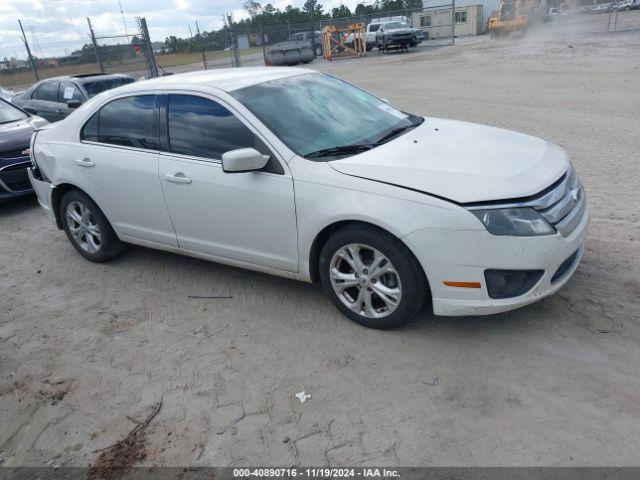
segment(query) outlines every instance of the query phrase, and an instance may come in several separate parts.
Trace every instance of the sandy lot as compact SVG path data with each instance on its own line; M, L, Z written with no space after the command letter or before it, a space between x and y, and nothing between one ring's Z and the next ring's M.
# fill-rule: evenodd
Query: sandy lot
M640 430L640 204L639 129L640 32L585 34L551 25L523 39L492 41L487 37L459 40L455 47L422 50L405 55L373 55L364 61L315 62L315 67L338 74L413 112L490 124L530 133L561 145L570 153L591 201L593 216L587 252L574 278L559 294L524 309L488 318L438 318L426 312L404 329L387 332L368 330L344 319L317 287L133 246L118 260L99 266L81 258L31 199L0 205L0 462L4 465L86 465L96 460L98 450L121 438L136 425L126 417L143 419L161 397L164 404L147 430L145 464L154 465L532 465L638 466L638 434ZM189 299L189 295L232 295L231 299ZM305 389L312 397L302 404L293 395ZM423 383L427 376L438 376L437 386Z

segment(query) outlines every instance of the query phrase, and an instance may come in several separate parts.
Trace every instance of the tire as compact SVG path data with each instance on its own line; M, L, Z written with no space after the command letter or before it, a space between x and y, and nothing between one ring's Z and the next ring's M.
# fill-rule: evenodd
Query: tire
M104 262L117 256L124 251L124 244L120 241L107 219L92 199L82 192L74 189L64 194L60 202L59 213L62 224L69 240L76 250L84 257L93 262Z
M328 239L322 249L319 260L319 269L321 282L326 293L334 304L345 316L366 327L377 329L388 329L402 326L420 311L426 300L428 287L424 273L417 260L404 244L390 234L374 227L359 225L342 227ZM360 265L353 261L355 253L360 260ZM388 272L376 275L373 271L380 272L381 267ZM378 292L382 292L388 299L383 301L383 295ZM382 259L377 268L373 265Z
M323 54L322 50L322 46L318 44L316 44L314 52L316 57L321 57Z

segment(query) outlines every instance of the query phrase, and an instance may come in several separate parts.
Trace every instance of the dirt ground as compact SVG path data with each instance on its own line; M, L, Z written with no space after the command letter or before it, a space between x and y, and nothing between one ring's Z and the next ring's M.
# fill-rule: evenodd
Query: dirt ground
M87 465L96 461L99 450L123 438L142 419L162 400L162 408L147 429L143 465L240 465L637 466L640 428L640 169L640 94L640 29L624 33L587 35L550 26L523 38L494 41L485 36L458 41L455 47L422 50L404 55L371 55L368 59L313 63L314 67L340 75L413 112L489 124L538 135L566 148L581 178L594 211L588 245L581 267L561 293L521 310L485 318L437 318L426 311L404 329L384 332L365 329L343 318L318 287L136 247L109 264L91 264L80 257L31 199L0 205L0 463L4 465ZM233 296L226 299L192 299L189 295ZM303 404L294 395L303 390L312 396ZM439 383L431 386L423 380L436 375Z

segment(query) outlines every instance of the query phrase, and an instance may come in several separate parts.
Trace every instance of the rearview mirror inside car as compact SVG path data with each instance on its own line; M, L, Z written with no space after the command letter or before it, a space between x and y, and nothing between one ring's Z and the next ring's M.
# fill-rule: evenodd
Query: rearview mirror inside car
M268 155L264 155L252 148L244 148L225 152L222 156L222 163L223 171L227 173L240 173L260 170L265 167L270 157Z
M68 108L73 109L80 107L81 103L79 100L69 100L67 103Z

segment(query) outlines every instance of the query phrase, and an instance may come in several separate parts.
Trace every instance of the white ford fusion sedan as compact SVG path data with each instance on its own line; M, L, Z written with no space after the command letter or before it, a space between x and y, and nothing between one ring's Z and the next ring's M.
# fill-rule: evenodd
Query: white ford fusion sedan
M311 282L320 281L333 303L348 317L368 327L389 328L403 324L429 302L436 315L478 315L502 312L534 302L559 290L576 270L583 253L589 216L586 195L564 151L548 142L526 135L480 125L409 114L342 80L301 68L243 68L182 74L127 85L96 96L64 120L37 131L32 138L30 178L42 205L80 254L91 261L102 262L121 253L126 242Z

